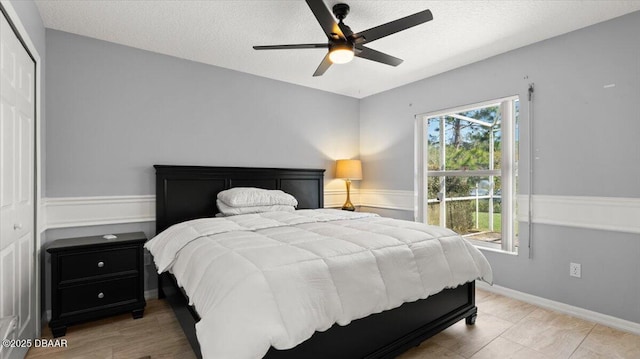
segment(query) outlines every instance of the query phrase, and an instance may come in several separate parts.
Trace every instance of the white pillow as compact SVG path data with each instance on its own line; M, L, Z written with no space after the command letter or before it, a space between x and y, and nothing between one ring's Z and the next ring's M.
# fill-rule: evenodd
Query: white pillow
M278 211L282 211L291 212L295 211L295 207L286 205L257 206L245 207L233 207L227 206L223 201L217 200L217 206L220 211L224 216L228 216L244 214L257 213Z
M243 207L266 206L281 205L297 207L298 203L295 197L280 190L268 190L250 187L237 187L231 189L222 191L218 193L217 198L225 204L231 207Z

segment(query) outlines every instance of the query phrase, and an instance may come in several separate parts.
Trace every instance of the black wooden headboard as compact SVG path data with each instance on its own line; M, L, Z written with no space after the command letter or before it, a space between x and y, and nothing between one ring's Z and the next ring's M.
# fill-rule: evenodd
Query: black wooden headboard
M299 202L298 209L323 208L323 183L324 169L289 169L267 168L232 167L176 166L168 165L154 165L156 172L156 234L174 224L188 220L215 216L218 211L216 204L216 196L220 191L235 187L255 187L267 189L279 189L294 196Z

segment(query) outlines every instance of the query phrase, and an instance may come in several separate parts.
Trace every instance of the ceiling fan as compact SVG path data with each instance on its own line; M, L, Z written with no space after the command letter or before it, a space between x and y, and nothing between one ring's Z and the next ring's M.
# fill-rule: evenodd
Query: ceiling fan
M327 48L328 52L312 76L320 76L334 63L340 64L350 62L354 56L397 67L403 60L364 46L366 44L381 38L429 21L433 19L432 12L426 10L360 32L355 34L343 21L349 13L350 8L347 4L339 3L332 7L333 13L339 21L337 24L322 0L305 0L328 38L328 43L252 46L256 50L291 49L302 49Z

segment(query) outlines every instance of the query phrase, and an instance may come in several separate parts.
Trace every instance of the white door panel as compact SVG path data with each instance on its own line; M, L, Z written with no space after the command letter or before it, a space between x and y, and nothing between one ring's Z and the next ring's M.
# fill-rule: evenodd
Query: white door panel
M0 297L0 317L4 317L14 315L16 312L17 299L16 289L17 283L14 275L16 258L15 244L11 243L0 251L0 282L1 286ZM0 347L0 358L12 358L15 354L13 349L11 348ZM6 339L17 339L17 331L15 331Z
M33 237L28 234L19 239L19 250L18 255L21 259L19 263L21 267L19 271L20 275L18 288L20 289L19 298L20 298L18 311L19 315L18 331L18 336L22 338L29 338L35 331L35 322L32 318L32 312L34 309L33 287L32 289L34 263L33 262Z
M35 238L35 181L35 64L11 28L4 15L0 15L0 132L0 300L0 317L14 316L18 318L18 326L10 336L14 339L34 339L36 334L35 305L36 301L34 244ZM8 350L1 350L0 359L22 358L27 351L23 349Z
M0 166L2 182L1 181L0 202L0 210L4 211L8 211L13 208L14 200L14 166L14 155L13 151L14 145L14 132L15 122L13 113L15 112L5 100L4 95L5 91L1 91L2 97L0 104L1 108L0 117L0 132L1 130L0 142L3 146L0 146ZM2 223L3 227L6 223Z
M13 315L16 311L15 305L17 304L14 299L16 296L15 289L16 285L15 276L13 276L15 265L16 252L14 244L10 244L0 252L0 265L2 285L2 294L0 297L0 316L4 317L6 316Z

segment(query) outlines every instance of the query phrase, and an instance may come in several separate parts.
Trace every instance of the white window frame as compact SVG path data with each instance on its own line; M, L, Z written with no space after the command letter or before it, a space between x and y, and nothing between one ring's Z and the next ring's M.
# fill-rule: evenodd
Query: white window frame
M519 100L519 96L515 95L477 103L421 114L415 115L415 175L414 184L416 196L414 206L414 220L423 223L428 223L428 200L426 191L428 176L428 146L427 141L428 119L448 115L455 113L465 112L480 108L499 105L502 116L501 127L502 136L501 141L502 152L500 173L501 179L501 197L502 208L501 223L502 233L501 246L497 250L516 254L514 224L517 217L516 210L516 191L517 165L515 161L515 128L516 122L514 107L515 100ZM479 176L484 175L491 176L497 170L462 170L460 171L431 171L449 176ZM472 241L472 244L490 249L497 249L478 241Z

